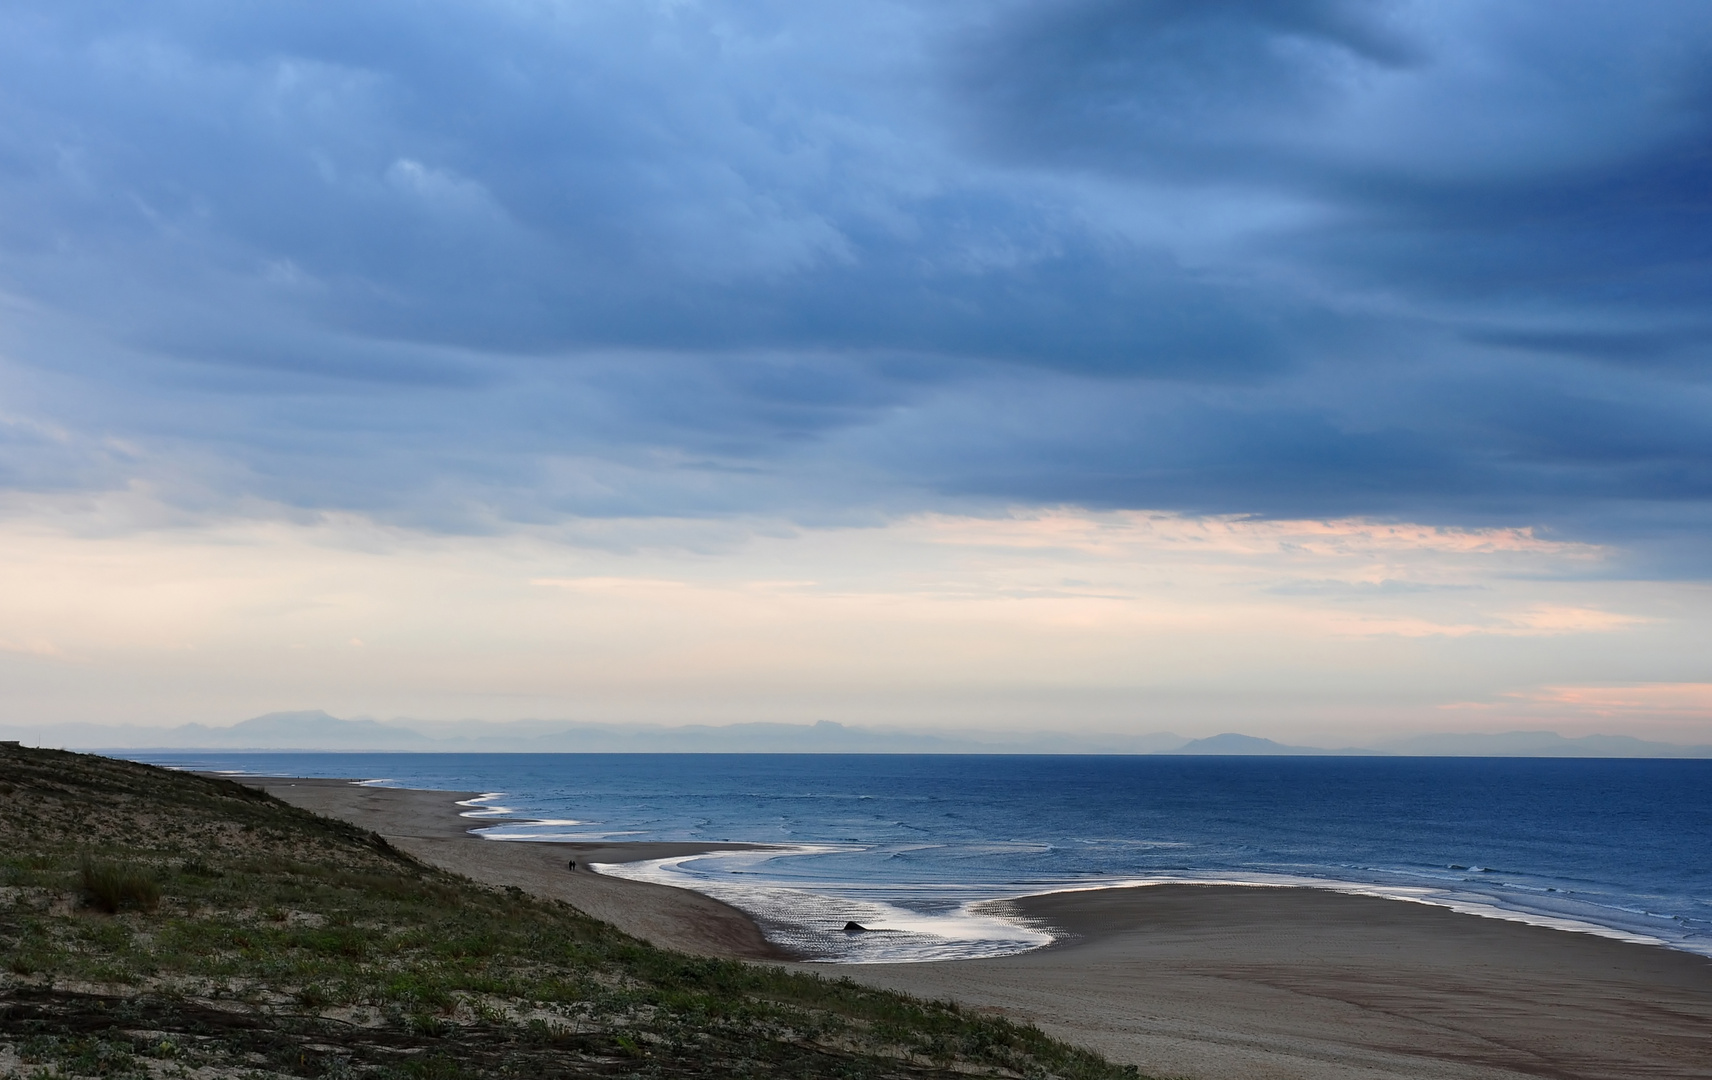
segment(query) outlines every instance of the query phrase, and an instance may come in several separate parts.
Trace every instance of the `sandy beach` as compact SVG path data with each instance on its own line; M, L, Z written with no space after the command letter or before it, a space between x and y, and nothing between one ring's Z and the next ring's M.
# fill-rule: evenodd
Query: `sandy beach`
M1065 936L1052 947L1012 957L927 964L814 966L816 970L1001 1013L1155 1075L1227 1080L1242 1078L1569 1078L1712 1077L1712 959L1660 948L1456 913L1426 905L1307 889L1169 885L1046 895L1014 902L1018 915L1049 925ZM495 843L473 837L455 802L475 794L371 788L339 780L245 779L295 804L368 827L418 858L470 877L558 898L656 944L702 954L785 961L741 911L693 892L568 870L567 862L620 862L749 845Z
M699 955L776 960L789 957L768 942L751 919L731 906L690 891L603 876L582 868L589 862L620 863L725 849L750 849L755 845L642 843L614 844L491 842L469 834L482 823L464 816L458 802L476 798L482 793L408 790L359 786L347 780L244 777L244 782L264 789L290 803L327 816L343 819L378 833L395 846L428 863L489 884L515 886L541 896L562 900L631 934L662 946ZM573 859L580 869L572 873L567 867Z
M1205 1077L1712 1077L1712 960L1670 950L1463 914L1426 905L1307 889L1169 885L1040 896L1015 903L1021 913L1075 935L1063 944L1013 957L946 964L868 966L854 974L860 980L924 996L949 998L1027 1018L1051 1033L1160 1074Z

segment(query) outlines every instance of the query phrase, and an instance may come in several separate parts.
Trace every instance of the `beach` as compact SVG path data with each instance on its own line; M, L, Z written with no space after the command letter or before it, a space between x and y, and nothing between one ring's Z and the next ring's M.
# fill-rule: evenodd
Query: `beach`
M585 844L487 842L468 833L481 822L462 815L469 809L456 804L476 798L482 793L411 790L362 786L347 780L241 777L245 783L262 788L296 806L353 823L376 832L398 848L423 861L488 884L518 887L537 895L563 901L630 934L664 947L694 954L782 961L789 956L769 943L752 920L731 906L686 890L599 875L584 868L591 861L612 863L754 847L742 844L597 843ZM573 859L580 869L567 869Z
M1063 944L1013 957L942 964L868 966L853 975L867 983L1006 1011L1058 1036L1162 1075L1205 1077L1712 1077L1712 960L1671 950L1454 912L1422 904L1309 889L1165 885L1036 896L1014 903L1020 913L1074 935Z
M1011 957L921 964L807 966L822 972L1007 1015L1153 1075L1204 1078L1571 1078L1712 1077L1712 959L1656 947L1459 913L1423 904L1299 888L1165 885L1051 894L1011 902L1017 916L1051 926L1062 938L1051 947ZM584 868L587 862L623 862L753 845L498 843L474 838L457 802L478 794L365 787L345 780L242 778L294 804L370 828L417 858L481 881L560 899L655 944L700 954L788 962L738 909L686 890L601 876Z

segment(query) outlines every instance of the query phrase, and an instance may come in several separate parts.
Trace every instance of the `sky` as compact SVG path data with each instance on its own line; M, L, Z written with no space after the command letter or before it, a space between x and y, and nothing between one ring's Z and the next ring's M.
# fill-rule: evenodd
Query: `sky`
M1712 5L1700 3L1077 0L827 3L810 0L441 0L13 3L0 7L0 700L12 722L222 723L285 708L387 718L695 723L823 720L891 727L1249 734L1356 744L1421 732L1538 729L1712 743Z

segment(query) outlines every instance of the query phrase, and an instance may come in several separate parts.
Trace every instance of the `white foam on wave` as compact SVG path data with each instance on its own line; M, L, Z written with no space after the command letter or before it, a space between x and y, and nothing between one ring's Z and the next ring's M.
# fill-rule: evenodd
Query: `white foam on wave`
M515 818L516 809L499 804L496 800L504 797L504 792L489 792L471 799L458 801L457 806L469 808L460 813L460 817L504 819L485 827L469 830L473 834L487 840L553 842L605 839L618 834L610 832L586 833L565 833L550 830L589 825L588 821L565 818Z
M457 801L455 805L467 808L459 816L469 818L503 817L516 812L511 808L500 805L495 801L505 796L503 792L488 792L471 799Z
M595 870L612 876L688 888L728 903L754 917L769 939L812 961L832 963L886 963L983 958L1017 954L1050 944L1057 938L1050 927L1033 924L999 902L1059 893L1178 884L1273 888L1307 888L1436 906L1463 914L1711 955L1712 941L1690 936L1675 936L1616 917L1619 913L1563 897L1564 907L1579 906L1582 911L1532 909L1505 903L1502 897L1437 883L1374 883L1278 874L1180 873L1055 883L1036 882L1001 885L926 885L895 882L792 882L766 872L770 862L791 857L863 850L854 846L805 845L759 851L718 852L628 863L597 864ZM873 932L847 933L841 928L852 921Z
M818 883L814 889L764 879L758 869L774 859L857 850L845 847L804 845L758 851L724 851L626 863L596 863L593 869L610 876L692 889L737 907L755 919L770 940L813 962L848 963L887 963L979 958L1015 954L1051 943L1052 932L976 908L994 896L961 897L967 888ZM904 891L938 895L937 911L911 907L871 894ZM849 922L865 928L859 933L844 930Z
M644 835L641 831L616 831L608 830L577 832L546 831L550 829L590 824L583 821L571 819L542 819L525 821L510 821L470 830L471 834L486 840L502 842L543 843L601 841Z

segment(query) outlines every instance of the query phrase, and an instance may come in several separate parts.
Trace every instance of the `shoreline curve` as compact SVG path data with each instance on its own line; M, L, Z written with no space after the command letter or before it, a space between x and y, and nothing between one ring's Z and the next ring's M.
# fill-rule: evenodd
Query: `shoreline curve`
M566 869L569 850L581 861L628 861L771 845L482 841L457 803L482 794L364 786L348 780L232 776L296 805L372 829L417 858L490 884L513 885L572 905L657 945L703 955L773 962L1012 1018L1155 1075L1214 1080L1519 1080L1616 1080L1659 1076L1712 1080L1712 957L1458 911L1426 903L1298 886L1171 884L1049 892L999 902L1010 915L1053 927L1060 939L1045 947L1004 957L900 964L793 964L744 912L691 890Z

